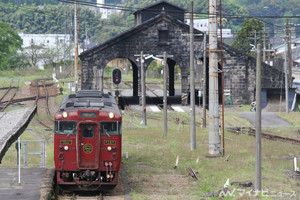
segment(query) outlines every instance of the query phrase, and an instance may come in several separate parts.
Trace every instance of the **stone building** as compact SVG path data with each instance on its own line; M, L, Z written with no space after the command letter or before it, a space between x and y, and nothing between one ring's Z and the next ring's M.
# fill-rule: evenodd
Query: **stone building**
M133 96L139 96L140 72L140 63L136 61L136 55L143 51L145 54L162 55L165 50L167 54L173 57L166 59L169 67L169 96L175 96L174 81L174 67L177 63L181 70L181 93L189 93L189 85L188 76L190 63L189 45L189 25L185 24L184 19L184 14L185 10L173 4L166 1L162 1L139 10L134 13L136 23L134 27L110 39L103 43L85 51L79 56L82 61L82 89L94 89L103 90L103 71L108 62L117 58L126 58L130 61L133 71ZM233 104L241 104L250 103L255 97L255 83L256 59L245 54L223 43L224 51L224 88L229 94L232 100ZM282 79L281 71L263 63L262 80L266 98L270 92L281 87ZM207 59L207 74L206 75L208 79L208 56L203 58L203 51L204 47L203 40L203 33L194 28L195 38L195 61L194 65L196 69L196 82L200 82L203 73L203 67L201 63L203 59ZM146 71L148 66L153 59L147 59L144 64ZM219 86L221 86L221 79L219 79Z

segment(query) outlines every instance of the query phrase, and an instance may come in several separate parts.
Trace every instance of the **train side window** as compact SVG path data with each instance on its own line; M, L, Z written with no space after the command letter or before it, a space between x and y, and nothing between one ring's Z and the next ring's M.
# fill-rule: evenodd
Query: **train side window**
M82 137L87 138L93 138L94 136L94 126L96 125L92 124L81 124L80 126L82 134Z
M101 122L100 125L100 134L103 135L107 134L112 135L120 135L121 133L121 122Z
M55 133L58 134L76 134L76 129L77 123L73 121L55 121Z

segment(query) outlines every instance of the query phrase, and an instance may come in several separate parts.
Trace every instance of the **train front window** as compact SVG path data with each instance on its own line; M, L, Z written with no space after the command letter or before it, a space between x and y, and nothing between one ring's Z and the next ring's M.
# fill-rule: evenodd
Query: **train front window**
M95 124L80 124L80 128L82 133L82 137L87 138L93 138L94 136L94 132Z
M77 123L73 121L55 121L55 133L58 134L76 134L76 129Z
M100 125L100 131L101 135L120 135L121 133L121 122L101 122Z

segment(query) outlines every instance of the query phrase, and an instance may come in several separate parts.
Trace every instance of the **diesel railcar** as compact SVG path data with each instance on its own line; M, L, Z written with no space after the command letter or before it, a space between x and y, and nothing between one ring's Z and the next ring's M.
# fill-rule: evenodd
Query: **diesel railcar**
M82 190L97 190L110 189L114 187L118 184L118 175L120 168L121 160L122 120L122 116L114 97L108 94L103 93L99 91L89 90L83 90L74 94L70 94L64 98L54 118L54 158L55 164L57 185L66 189L73 190L79 189Z

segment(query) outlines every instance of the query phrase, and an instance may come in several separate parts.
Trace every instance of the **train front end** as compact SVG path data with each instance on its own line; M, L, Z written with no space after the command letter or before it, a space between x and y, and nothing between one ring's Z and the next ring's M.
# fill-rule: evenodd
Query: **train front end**
M108 95L105 95L98 91L81 91L75 95L70 95L64 99L59 111L55 114L54 149L54 157L55 163L57 184L67 189L94 190L98 189L100 190L114 188L118 183L118 173L120 169L121 160L122 120L121 114L113 97Z

